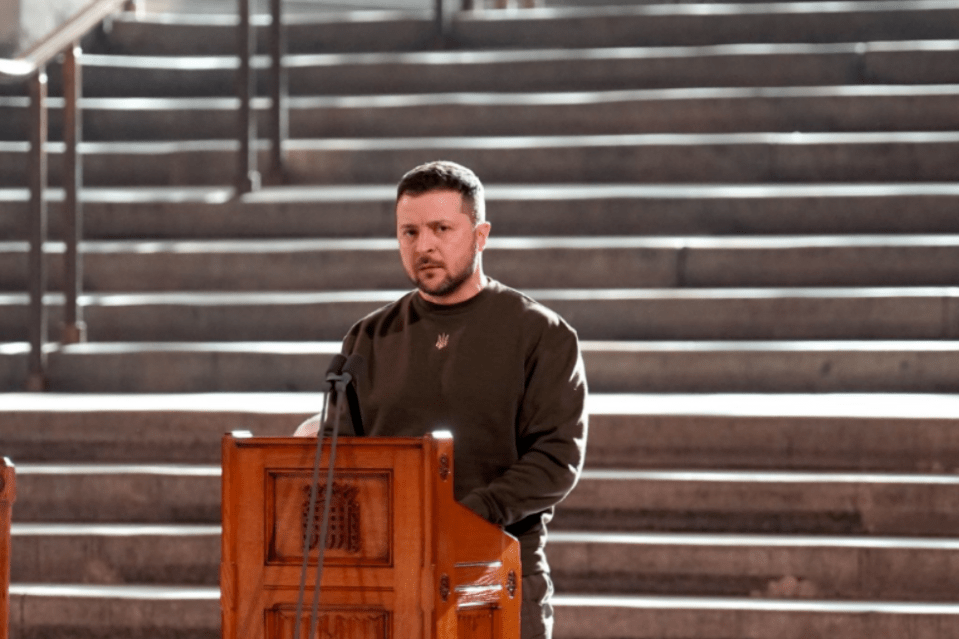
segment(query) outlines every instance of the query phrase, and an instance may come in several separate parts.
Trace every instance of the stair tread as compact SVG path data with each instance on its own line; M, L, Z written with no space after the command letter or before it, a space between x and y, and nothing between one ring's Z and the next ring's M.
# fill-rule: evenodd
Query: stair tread
M638 133L622 134L469 136L362 138L300 138L287 140L284 145L291 151L374 151L448 148L453 147L467 149L567 148L649 146L744 145L782 145L927 144L953 143L959 141L959 131L873 131L841 132L744 132L722 133ZM149 155L179 153L187 151L233 151L239 143L231 139L216 140L80 142L79 149L84 155L109 154ZM0 153L26 153L29 149L29 142L0 141ZM63 152L64 143L48 142L48 150L54 154ZM260 140L258 145L266 150L269 140Z
M841 53L861 54L875 52L938 52L959 50L959 41L943 39L908 40L828 43L746 43L687 46L621 46L572 49L553 47L527 49L344 53L301 53L285 55L285 67L290 68L316 66L377 65L411 65L443 63L453 65L467 65L584 60L590 61L665 58L692 58L734 56L778 56ZM173 69L182 71L219 69L228 70L238 68L237 57L229 55L189 55L171 56L149 55L116 55L85 53L81 59L86 67L109 68ZM257 55L252 58L253 68L268 68L269 56Z
M589 414L596 415L696 416L908 419L959 419L959 395L927 393L603 393L593 393L587 398ZM238 412L300 415L316 411L322 404L322 394L309 392L277 393L139 393L122 394L100 393L6 393L0 414L18 412L185 412Z
M843 85L776 87L710 87L634 89L583 91L542 91L499 93L487 91L382 95L317 95L313 96L295 95L289 97L288 106L291 110L318 108L361 108L412 107L434 105L516 106L533 105L571 105L622 102L662 101L667 100L692 101L709 99L750 100L767 98L866 97L870 98L948 96L959 95L959 84L946 83L925 85ZM197 96L162 97L87 97L81 99L80 106L85 110L235 110L239 100L233 97ZM17 96L0 96L0 108L28 108L28 99ZM254 108L269 108L269 99L257 97L253 101ZM63 98L51 97L47 108L63 108Z
M574 199L619 198L655 199L812 197L826 198L934 196L959 196L959 184L948 182L928 183L886 183L718 184L516 184L492 184L485 187L487 202L510 199ZM228 202L236 193L231 187L141 186L104 188L86 187L80 191L86 204L111 203L191 202L214 205ZM392 201L395 196L395 185L317 185L270 187L242 196L245 203L281 202ZM24 188L4 188L0 189L0 202L25 202L29 200L29 191ZM64 189L50 188L47 192L49 201L62 201Z
M689 469L658 470L610 469L586 469L582 471L582 482L595 481L685 483L713 484L717 483L770 484L859 484L959 486L959 475L948 473L907 473L863 471L826 472L822 471ZM218 477L222 474L220 466L208 464L156 463L131 464L42 462L17 465L17 474L23 477L50 475L125 475L183 477Z
M677 546L698 546L718 548L744 548L761 547L794 548L829 548L913 550L959 550L959 539L877 535L872 536L854 535L810 535L781 533L775 534L749 533L667 532L612 532L558 530L550 532L550 545L590 544L595 545ZM12 522L11 532L14 537L40 536L77 538L82 536L105 537L158 537L219 536L223 527L213 524L194 524L82 523Z
M565 608L575 607L656 608L664 609L683 608L694 610L770 610L832 612L959 615L959 604L943 602L914 602L850 601L805 599L785 599L741 597L677 596L558 594L553 599L554 605ZM98 598L133 600L141 599L164 600L220 600L219 587L164 585L33 584L15 583L10 585L10 596Z

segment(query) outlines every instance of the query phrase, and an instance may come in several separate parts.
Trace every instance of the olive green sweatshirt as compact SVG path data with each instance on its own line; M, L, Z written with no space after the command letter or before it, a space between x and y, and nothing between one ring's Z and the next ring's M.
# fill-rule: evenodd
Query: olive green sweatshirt
M343 355L361 354L367 367L356 383L365 433L372 436L420 436L438 430L450 430L454 445L454 493L458 501L521 539L524 574L548 570L544 553L546 523L551 519L554 506L575 486L583 464L587 432L587 416L584 404L587 391L584 368L575 331L555 313L521 293L492 280L473 298L455 305L433 305L414 291L357 322L344 339ZM349 418L341 419L341 432L350 433Z

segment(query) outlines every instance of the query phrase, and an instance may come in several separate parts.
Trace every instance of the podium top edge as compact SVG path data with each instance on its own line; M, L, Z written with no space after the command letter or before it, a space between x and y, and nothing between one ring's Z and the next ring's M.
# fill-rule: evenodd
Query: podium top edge
M427 442L434 441L438 443L443 441L452 440L452 434L448 431L437 431L420 437L348 436L338 436L338 445L363 446L375 447L380 446L395 446L399 445L420 446ZM318 440L314 437L276 436L255 436L248 431L233 431L225 434L224 439L242 446L284 445L289 446L306 446L315 444ZM329 438L323 437L324 442L328 442Z

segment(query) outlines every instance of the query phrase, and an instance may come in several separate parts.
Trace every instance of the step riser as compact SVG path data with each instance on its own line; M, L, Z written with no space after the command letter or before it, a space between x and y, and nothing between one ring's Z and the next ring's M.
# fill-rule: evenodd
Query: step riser
M587 468L611 468L661 469L694 468L787 469L821 471L952 472L959 468L959 434L955 420L878 418L701 416L665 415L638 416L591 415L587 460Z
M874 96L688 99L610 100L587 104L551 105L466 105L455 102L398 107L369 106L352 108L291 108L289 115L290 138L357 138L433 136L592 135L634 133L727 133L761 131L779 132L904 131L949 131L955 129L955 114L959 109L959 97L953 95L925 96ZM90 141L175 140L231 139L237 135L236 111L206 108L120 110L83 108L84 139ZM0 140L24 140L28 117L24 109L0 108ZM61 109L51 109L51 140L62 140ZM265 111L259 110L258 132L270 131Z
M464 21L456 32L457 42L462 46L489 47L530 46L581 47L604 46L691 46L730 43L856 42L866 37L874 40L951 39L959 28L959 16L954 8L935 11L905 11L899 10L823 13L810 12L776 13L774 2L768 15L761 13L724 15L720 12L704 15L658 15L654 12L591 17L584 19L557 20L555 25L543 20Z
M954 9L910 11L900 5L899 11L739 15L663 16L645 12L619 11L612 15L541 20L512 17L508 20L471 19L461 14L454 17L450 37L459 47L559 47L704 45L725 42L856 42L866 34L876 40L926 39L950 39L959 29L959 17ZM415 21L380 23L288 24L285 30L290 53L412 50L433 44L434 36L432 21ZM229 55L237 49L235 31L231 27L150 24L118 19L109 34L110 47L117 53L147 55ZM266 28L259 30L259 51L268 51Z
M942 549L813 548L754 545L682 545L648 543L628 544L552 540L547 549L557 593L683 594L705 596L793 596L900 601L949 601L959 583L949 566L957 551ZM220 535L105 536L80 534L14 536L11 580L15 583L48 583L151 584L218 585ZM787 576L800 580L793 591L788 587Z
M10 639L75 639L79 637L95 637L99 639L154 639L160 637L171 639L221 639L221 616L219 600L141 599L114 599L106 597L38 596L10 594Z
M808 639L812 637L842 637L846 639L873 639L877 637L909 637L913 639L953 639L957 636L955 616L947 614L880 614L876 612L845 613L820 611L691 609L681 599L667 609L635 607L619 608L613 605L584 608L556 606L554 638L559 639L608 639L612 637L629 637L633 639L660 639L666 637L692 637L702 639L717 637L775 637L779 639Z
M948 536L959 521L953 506L959 490L955 485L809 482L776 482L762 483L726 481L649 481L633 479L584 479L558 508L553 526L559 530L630 531L735 532L809 534L856 534Z
M569 301L538 297L541 302L556 311L576 328L580 338L588 340L837 339L956 339L959 335L959 298L934 297L830 298L823 296L776 299L671 299L614 301L601 299ZM295 341L340 340L356 320L381 307L385 302L287 303L279 300L257 304L160 303L135 303L123 306L87 304L81 299L82 314L88 328L87 339L92 342L265 341ZM25 300L23 304L0 306L0 342L27 341L28 310ZM63 307L50 307L49 339L59 340Z
M257 436L290 436L299 424L322 410L322 397L317 393L315 411L283 413L284 399L263 396L263 406L278 411L273 413L198 411L179 410L143 412L121 410L56 413L43 412L5 413L0 423L0 438L4 443L4 455L20 463L35 462L73 462L221 464L221 436L232 431L248 431Z
M805 481L778 482L617 479L596 479L586 476L559 507L553 525L558 530L645 530L697 532L746 532L819 534L950 535L959 521L954 506L959 486L947 484L850 483ZM17 521L23 522L54 522L217 523L220 519L220 476L121 474L90 475L84 474L45 475L20 472L18 479Z
M550 540L547 549L555 585L558 593L690 595L694 596L787 597L900 601L950 601L959 582L949 567L956 556L956 550L877 549L865 548L812 548L753 545L733 546L708 544L685 546L665 544L566 543ZM790 577L799 583L790 584Z
M887 194L866 186L862 195L778 196L771 192L738 196L726 192L709 195L645 196L591 196L590 188L554 190L555 198L506 198L487 193L487 215L494 224L494 237L541 235L545 228L554 236L630 235L635 236L675 235L852 234L959 234L959 194L916 194ZM84 237L90 240L139 238L174 239L328 237L391 237L395 231L392 198L371 202L353 201L259 202L212 204L190 202L101 203L92 200L97 196L90 192L83 207ZM3 202L4 216L0 217L0 237L25 241L28 216L25 192L21 201ZM50 239L61 239L61 205L57 202L49 203Z
M89 535L79 534L46 536L40 535L12 536L11 583L173 584L219 586L220 534L202 535L151 536L147 535L117 536Z
M374 95L452 92L489 92L588 91L682 87L823 86L858 84L953 84L959 82L959 51L923 51L909 50L856 52L853 45L846 45L845 51L796 54L785 52L777 54L661 57L617 56L604 60L586 56L557 56L554 61L513 59L507 62L469 62L461 64L444 64L412 62L338 64L334 66L291 66L299 61L292 59L288 74L291 95ZM99 66L95 58L88 58L84 71L84 95L91 97L202 97L235 95L234 69L190 70ZM268 95L266 72L258 73L259 95ZM50 75L51 95L60 95L58 74Z
M665 351L589 353L586 357L590 387L598 392L814 392L956 392L959 388L959 374L953 370L954 352L943 353L901 350L860 351L846 350L840 341L834 348L815 346L788 351L772 350L751 350L717 351L672 349Z
M874 351L847 350L841 341L830 349L818 345L798 350L677 350L627 351L612 349L587 351L584 357L592 392L682 392L705 393L728 392L890 392L953 393L959 391L959 373L954 365L956 354L951 349L915 350L891 348ZM111 354L91 354L68 348L48 354L48 376L51 390L62 392L274 392L317 391L330 353L297 355L274 353L160 351ZM5 391L22 390L26 374L26 355L11 355L0 358L0 381L6 383Z
M203 291L224 290L269 291L406 290L410 285L395 250L324 251L261 253L162 253L133 255L85 254L84 259L84 290L92 292L122 291ZM593 287L627 288L653 286L675 287L676 250L634 249L544 249L531 256L531 250L503 249L490 252L484 266L490 275L518 288ZM0 265L8 270L0 276L0 290L26 291L26 257L0 253ZM60 289L62 257L50 255L49 259L50 289ZM596 273L609 274L602 281L596 279Z
M678 468L783 469L833 471L954 472L959 468L959 430L955 419L850 418L645 415L591 413L587 468L674 469ZM322 398L317 394L312 412L282 412L285 399L263 396L261 403L277 410L278 414L206 411L192 413L178 409L169 412L103 411L10 412L0 422L0 441L4 441L4 454L20 463L39 462L220 463L220 439L224 433L245 429L258 436L283 436L292 433L298 424L322 409Z
M730 631L744 637L780 637L784 639L807 639L811 636L840 636L850 639L871 639L878 636L917 639L955 639L956 615L945 613L920 614L791 610L774 604L770 610L730 607L726 609L705 609L698 605L690 611L679 599L667 607L655 600L647 605L616 605L615 600L605 605L577 605L578 599L557 599L554 636L558 639L607 639L611 637L633 637L637 639L660 639L671 635L702 638L728 636ZM40 597L13 594L11 598L11 636L17 639L66 638L80 636L94 636L104 639L143 639L160 636L181 639L215 639L220 637L220 606L217 600L120 601L101 598Z
M510 141L497 148L482 148L439 139L434 144L413 142L405 148L342 149L310 149L301 144L290 144L286 159L293 184L390 184L411 167L438 158L452 158L476 171L486 183L654 183L857 182L947 182L959 180L959 143L951 136L925 142L898 140L867 142L802 143L794 144L778 140L725 143L657 143L636 145L619 142L583 145L574 139L528 145L522 140ZM183 149L131 154L121 150L84 154L84 182L89 186L229 186L234 180L237 166L234 142L212 143L224 150ZM22 187L26 182L26 150L0 152L0 166L3 170L0 187ZM50 155L50 185L61 185L61 153ZM269 166L265 151L260 156L260 166Z
M221 481L219 475L198 476L161 474L155 475L138 473L94 475L30 475L19 471L17 480L18 498L16 506L16 521L31 522L161 523L218 523L220 519L220 499Z
M494 239L484 254L484 269L492 277L519 289L693 288L950 286L959 280L959 245L928 245L891 242L884 246L746 246L738 247L674 246L550 248L497 246ZM83 259L83 290L90 293L204 291L288 291L406 290L411 286L393 248L340 251L317 249L270 251L236 249L229 252L173 252L162 250L138 253L139 245L131 244L122 252L86 252ZM14 292L27 291L27 252L26 248L0 252L0 290ZM61 290L63 254L47 255L48 290Z

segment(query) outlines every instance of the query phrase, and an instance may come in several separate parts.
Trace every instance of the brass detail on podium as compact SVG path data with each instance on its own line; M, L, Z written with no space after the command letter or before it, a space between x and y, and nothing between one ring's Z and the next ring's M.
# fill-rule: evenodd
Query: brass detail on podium
M515 570L510 570L508 574L506 588L510 599L514 599L517 588L517 578Z
M439 473L440 477L443 481L447 480L451 473L449 457L445 454L441 454L439 461Z

